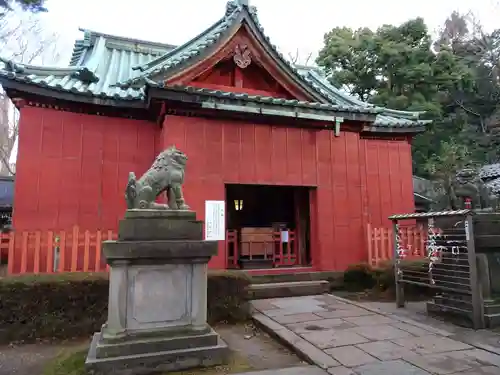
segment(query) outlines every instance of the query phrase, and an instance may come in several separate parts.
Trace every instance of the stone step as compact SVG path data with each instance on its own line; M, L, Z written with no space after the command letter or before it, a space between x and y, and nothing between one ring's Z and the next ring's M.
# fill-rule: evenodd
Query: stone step
M470 299L468 300L463 299L458 296L441 295L438 295L434 296L433 301L436 305L449 307L451 308L455 308L466 311L470 310L472 308Z
M489 314L494 315L499 314L500 316L500 304L498 303L489 303L485 302L484 309L485 314Z
M449 321L455 324L460 326L464 326L470 328L472 327L472 313L469 311L455 307L446 305L442 305L434 301L430 301L426 303L427 313L431 316L444 317Z
M286 368L278 369L266 370L247 372L239 374L240 375L327 375L328 373L318 367L311 365L307 366L301 366Z
M434 296L433 301L436 305L446 306L452 308L457 308L463 310L471 310L472 307L470 297L460 296L452 296L444 294ZM500 314L500 303L492 301L491 302L485 301L484 306L484 313L491 315Z
M311 281L316 281L334 279L342 276L342 272L323 272L319 271L315 272L298 272L290 271L290 272L272 275L252 275L252 284L277 283L288 282Z
M167 373L197 367L207 367L219 365L227 361L229 353L227 344L219 337L216 345L189 348L178 350L161 351L157 352L155 351L139 354L127 355L105 358L96 358L96 349L100 334L95 334L91 344L85 364L86 369L91 373L114 375L119 375L135 373Z
M485 321L487 328L491 328L489 329L495 328L500 326L500 314L485 314Z
M255 284L251 284L248 289L249 299L259 299L276 298L300 296L313 295L317 295L329 292L329 282L325 280L319 280L315 281L303 281L285 282L275 283Z

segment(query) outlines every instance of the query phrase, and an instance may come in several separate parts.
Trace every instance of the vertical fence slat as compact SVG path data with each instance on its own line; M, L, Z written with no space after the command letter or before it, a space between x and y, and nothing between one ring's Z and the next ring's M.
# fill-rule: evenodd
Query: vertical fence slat
M384 238L383 248L384 250L384 255L381 261L386 261L392 259L392 247L391 245L392 243L390 239L392 232L389 228L383 228Z
M95 265L95 270L96 272L100 272L102 267L101 264L101 245L102 241L101 236L101 232L99 229L96 234L96 245L95 252L96 250Z
M15 255L15 232L10 232L9 235L8 259L7 271L9 275L10 275L14 273Z
M375 258L374 262L377 263L380 256L379 249L380 232L380 228L372 228L373 230L373 237L372 237L374 240L374 252Z
M370 265L373 265L376 260L373 253L373 248L372 243L373 245L372 236L372 230L371 225L372 224L368 223L366 229L367 240L368 248L367 247L368 255L368 261Z
M420 227L420 243L421 251L420 255L423 257L427 256L426 255L426 251L425 250L427 231L426 231L424 226L422 224Z
M27 255L28 249L28 237L29 233L28 232L24 232L22 233L21 254L21 266L20 273L27 273L27 269L28 253Z
M59 257L58 272L65 272L66 246L66 233L65 231L61 231L59 237Z
M41 260L40 256L41 248L41 231L36 231L35 234L34 255L34 261L33 270L35 274L41 273L40 272L40 264Z
M83 269L84 273L89 271L90 245L90 234L88 230L87 229L84 233L84 256Z
M72 241L71 254L71 266L70 270L71 272L75 272L77 271L78 261L78 257L79 237L79 228L76 226L74 226L73 229Z
M108 232L108 238L106 239L110 240L113 240L113 233L110 229ZM110 267L109 268L109 264L106 264L106 271L109 271Z
M49 273L53 273L54 267L54 249L53 236L53 232L49 231L47 235L47 255L46 272Z

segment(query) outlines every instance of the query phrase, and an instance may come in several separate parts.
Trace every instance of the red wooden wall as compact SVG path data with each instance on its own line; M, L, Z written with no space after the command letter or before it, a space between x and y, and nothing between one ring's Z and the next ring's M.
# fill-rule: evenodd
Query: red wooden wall
M410 145L406 141L362 140L357 132L341 132L340 137L334 137L332 131L277 127L225 120L204 119L188 117L167 116L163 125L161 144L165 147L174 144L189 155L185 188L186 201L203 219L205 200L225 200L224 183L312 186L318 186L312 197L314 204L312 215L313 229L312 255L315 267L322 270L342 270L350 264L366 260L365 226L368 221L376 225L389 224L387 217L390 213L411 211L413 207L412 179ZM221 243L218 256L212 260L212 266L220 268L225 266L224 247Z
M147 169L160 149L174 144L189 155L185 187L186 201L197 212L199 219L204 219L204 200L225 200L224 183L232 183L317 186L311 197L313 202L312 221L312 254L315 268L323 270L341 270L349 265L366 259L365 226L368 222L376 226L388 225L387 216L393 213L413 211L413 199L410 144L404 141L361 139L359 133L343 132L336 138L331 131L268 126L227 120L215 120L189 117L167 116L161 130L155 123L72 113L39 108L22 108L21 116L14 210L14 227L18 230L70 229L74 224L83 229L115 229L125 209L124 190L130 170L140 175ZM211 267L221 268L225 266L224 246L221 242L218 256L212 260Z
M130 170L140 175L149 167L156 153L155 147L160 129L156 124L149 122L80 114L33 107L26 107L21 109L13 223L15 230L69 229L78 224L83 229L116 229L118 220L125 210L124 191Z
M388 226L391 222L386 218L392 214L414 212L412 165L411 144L408 142L388 140L365 139L363 141L366 152L366 163L365 165L369 191L367 195L368 201L369 222L374 226Z

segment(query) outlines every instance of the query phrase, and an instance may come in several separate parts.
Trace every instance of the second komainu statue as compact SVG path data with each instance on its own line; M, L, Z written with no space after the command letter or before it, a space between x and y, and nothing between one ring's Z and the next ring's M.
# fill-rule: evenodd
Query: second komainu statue
M182 190L182 185L184 181L186 163L188 159L186 154L172 146L159 154L150 168L142 177L137 180L134 173L130 172L125 194L128 209L154 209L163 210L174 209L181 210L189 210L189 206L185 202ZM168 204L155 203L155 199L161 194L166 194Z

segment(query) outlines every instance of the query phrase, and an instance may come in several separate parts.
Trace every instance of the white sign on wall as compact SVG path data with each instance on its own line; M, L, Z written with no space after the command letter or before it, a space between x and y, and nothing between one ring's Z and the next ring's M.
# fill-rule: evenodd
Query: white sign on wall
M225 201L205 201L205 240L221 241L225 240Z

